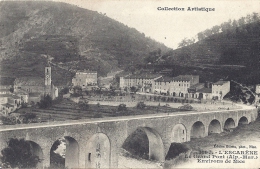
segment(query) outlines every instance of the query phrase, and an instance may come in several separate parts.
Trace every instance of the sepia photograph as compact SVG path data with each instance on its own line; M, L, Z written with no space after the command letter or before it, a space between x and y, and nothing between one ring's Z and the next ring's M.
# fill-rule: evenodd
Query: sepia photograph
M259 0L183 0L26 0L0 0L0 169L10 168L21 169L77 169L100 168L166 169L185 168L189 169L200 168L260 168L260 6Z

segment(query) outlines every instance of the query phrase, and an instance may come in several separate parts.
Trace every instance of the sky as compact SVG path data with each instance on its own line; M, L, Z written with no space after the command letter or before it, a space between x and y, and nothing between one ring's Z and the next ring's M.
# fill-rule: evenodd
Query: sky
M238 19L243 16L256 12L260 14L260 1L258 0L218 0L219 1L211 0L194 0L190 1L184 0L141 0L77 0L53 0L56 1L60 1L76 5L80 7L99 12L128 26L136 29L147 36L160 42L171 48L176 49L180 41L186 37L189 38L195 37L196 33L203 31L216 25L218 25L229 20ZM187 11L188 7L194 8L195 7L215 8L215 11ZM158 7L167 7L171 8L176 7L186 9L183 11L168 11L158 10Z

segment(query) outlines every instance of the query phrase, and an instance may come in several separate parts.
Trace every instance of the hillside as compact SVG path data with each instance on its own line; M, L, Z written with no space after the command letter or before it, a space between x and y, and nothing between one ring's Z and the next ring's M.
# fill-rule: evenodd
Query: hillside
M256 22L237 27L226 32L217 33L210 36L196 43L174 50L172 59L182 62L187 62L192 63L196 62L205 63L224 64L229 65L236 65L251 66L258 67L260 59L259 51L260 41L260 21Z
M51 58L54 63L69 69L94 69L98 71L100 75L106 75L110 70L119 68L123 69L131 63L140 63L150 52L159 48L164 52L170 50L162 44L155 41L149 38L145 37L145 34L141 33L136 30L114 20L100 13L64 3L56 2L12 2L2 1L0 4L0 46L1 76L19 76L29 71L23 69L33 69L36 76L42 71L38 69L46 63L46 57ZM19 70L15 70L18 66Z
M199 71L207 72L208 75L214 77L218 77L217 79L223 78L229 80L233 79L245 84L253 84L260 83L260 78L259 80L260 72L260 17L255 21L250 23L246 23L239 26L233 26L230 23L230 28L210 35L195 43L174 50L170 56L168 56L166 60L168 64L179 64L185 66L191 67Z

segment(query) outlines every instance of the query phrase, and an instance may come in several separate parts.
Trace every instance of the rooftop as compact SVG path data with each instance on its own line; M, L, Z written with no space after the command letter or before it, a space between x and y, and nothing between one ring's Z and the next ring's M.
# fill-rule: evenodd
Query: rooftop
M189 88L196 88L202 86L204 86L204 83L198 83L193 85Z
M9 94L0 94L0 97L3 97L1 98L6 97L11 97L13 95Z
M196 92L201 93L212 93L212 88L203 88L201 89L200 89Z
M140 74L136 75L131 75L125 78L128 79L153 79L161 77L161 75L155 74Z
M193 78L199 75L180 75L176 77L174 77L175 82L176 81L189 81Z
M97 71L85 70L78 70L76 73L76 74L81 73L97 73Z
M10 92L10 89L0 89L0 92L5 92L3 91Z
M221 81L218 81L212 84L215 85L222 85L229 82L230 81L225 81L219 80Z
M0 96L1 98L6 97L15 99L19 99L20 97L15 95L9 94L0 94Z
M158 82L171 82L173 79L173 77L161 77L158 79L154 81Z
M35 92L31 93L29 93L29 97L40 97L41 93Z
M15 93L15 94L28 95L28 92L22 89L18 89Z
M16 78L14 82L15 85L26 86L43 86L45 85L44 80L44 78L38 77L19 77L21 78Z
M13 107L15 106L9 103L4 103L6 104L1 104L2 106L9 107Z

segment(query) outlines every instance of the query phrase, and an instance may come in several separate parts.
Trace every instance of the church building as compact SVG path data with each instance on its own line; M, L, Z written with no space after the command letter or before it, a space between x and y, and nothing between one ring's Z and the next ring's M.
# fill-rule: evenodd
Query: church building
M17 93L21 92L22 91L28 93L29 97L28 99L28 103L31 103L32 101L35 103L40 101L43 96L48 95L49 95L54 99L58 97L58 88L53 85L51 78L51 67L45 67L45 78L37 77L20 77L15 79L14 84L14 92Z

